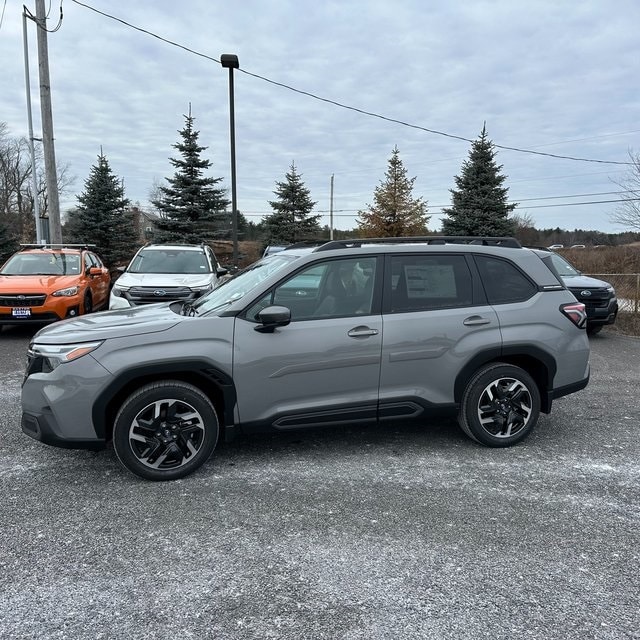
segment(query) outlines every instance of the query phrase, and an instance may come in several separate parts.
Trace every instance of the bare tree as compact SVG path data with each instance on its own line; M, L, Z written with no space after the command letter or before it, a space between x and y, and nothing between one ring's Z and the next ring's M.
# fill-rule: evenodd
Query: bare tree
M616 224L622 225L628 228L640 230L640 153L635 153L630 149L628 153L631 161L631 165L627 173L619 180L611 180L616 184L623 189L623 193L620 195L622 202L616 210L610 217L610 220Z
M32 184L32 174L33 168L27 138L10 137L5 123L0 123L0 220L10 228L20 242L30 242L35 240L34 199ZM39 170L36 175L37 193L40 215L46 216L48 207L44 170ZM58 169L58 187L60 193L64 193L73 182L73 177L69 175L68 165L61 165ZM36 148L36 164L42 166L42 150L40 144Z

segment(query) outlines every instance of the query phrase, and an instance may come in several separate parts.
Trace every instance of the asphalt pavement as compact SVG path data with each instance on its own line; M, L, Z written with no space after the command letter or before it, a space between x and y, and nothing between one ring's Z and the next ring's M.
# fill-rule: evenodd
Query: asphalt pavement
M555 402L552 415L542 417L533 436L515 448L496 450L474 444L451 420L425 425L342 429L248 437L221 448L199 472L174 483L147 483L122 470L111 448L99 453L55 449L31 440L20 432L20 387L30 329L17 328L0 333L0 637L10 639L358 639L639 639L640 631L640 340L605 331L592 338L592 381L585 390Z

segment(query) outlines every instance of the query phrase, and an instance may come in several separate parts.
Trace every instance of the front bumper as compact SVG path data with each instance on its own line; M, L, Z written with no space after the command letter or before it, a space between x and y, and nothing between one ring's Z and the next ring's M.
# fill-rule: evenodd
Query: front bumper
M58 366L51 371L44 371L40 368L29 365L22 387L21 396L22 419L21 424L22 431L27 435L46 444L58 447L99 449L105 446L106 434L95 429L92 411L97 396L111 378L111 374L93 358L90 353L75 360Z
M95 438L71 438L61 435L52 413L43 413L39 414L23 412L21 422L22 431L27 435L47 445L70 449L79 449L100 450L104 448L106 443L103 439Z
M48 296L44 304L40 306L27 307L29 310L29 316L14 316L12 307L0 306L0 325L41 324L54 322L68 318L80 316L81 304L80 296L61 297L57 298L52 296Z

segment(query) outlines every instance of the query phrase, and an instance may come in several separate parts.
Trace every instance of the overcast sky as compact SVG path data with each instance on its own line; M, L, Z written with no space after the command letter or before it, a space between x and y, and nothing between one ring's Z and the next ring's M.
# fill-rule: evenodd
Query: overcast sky
M190 104L212 177L221 177L230 194L229 73L218 62L222 53L237 54L241 67L234 74L238 208L252 222L269 213L275 187L294 161L325 225L329 223L331 175L334 179L334 227L353 228L357 211L371 202L396 144L409 177L415 177L414 194L427 200L433 230L439 230L441 206L449 206L451 189L471 146L469 142L424 131L431 130L472 140L478 136L485 120L489 137L496 145L564 156L618 163L629 162L628 150L640 151L639 37L640 3L636 0L454 0L447 2L431 0L236 0L135 1L87 0L85 4L204 55L196 55L102 15L73 0L64 0L62 26L48 37L56 158L77 180L60 202L63 211L73 205L102 147L114 173L124 180L126 196L146 207L152 187L174 173L169 162ZM518 212L531 216L538 228L555 227L624 231L610 221L620 187L613 182L630 170L622 164L578 161L498 149L497 162L502 165L511 201L519 202ZM14 136L27 135L21 0L0 0L0 119ZM35 137L41 137L35 24L27 22ZM48 29L58 25L60 0L51 0ZM35 0L26 0L27 7L35 14Z

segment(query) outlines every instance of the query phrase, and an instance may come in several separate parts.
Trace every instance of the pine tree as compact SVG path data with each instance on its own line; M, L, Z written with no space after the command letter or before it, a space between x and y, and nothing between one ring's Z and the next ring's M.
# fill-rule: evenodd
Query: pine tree
M203 172L211 166L211 162L201 157L201 153L208 148L198 144L199 132L194 129L194 120L190 113L185 118L185 126L179 133L182 140L172 146L182 154L180 159L169 158L176 171L172 178L165 178L169 186L159 186L160 197L152 202L158 209L161 217L156 224L157 230L154 238L159 242L179 242L191 244L211 241L215 238L225 238L229 236L231 227L231 212L224 211L230 203L226 196L226 190L216 186L223 178L204 177Z
M501 172L502 166L495 163L496 151L488 136L484 125L480 137L472 143L468 159L464 161L460 175L455 177L456 189L451 189L452 199L452 207L443 209L445 216L441 222L444 235L492 236L509 236L515 233L515 222L509 218L509 214L516 208L517 204L508 204L508 188L502 186L506 178Z
M303 183L301 174L298 173L293 161L285 177L285 181L280 182L276 181L276 189L274 193L278 199L269 203L274 213L265 217L263 225L265 230L266 239L268 244L288 244L303 240L314 239L321 233L319 222L321 215L311 215L312 210L316 203L311 200L310 192Z
M374 205L367 205L367 210L358 212L358 218L357 222L360 236L368 237L403 237L424 234L427 230L428 222L430 218L427 214L427 204L422 197L414 198L412 194L415 178L408 179L406 170L399 156L399 151L396 145L388 162L388 168L384 179L374 191Z
M96 165L92 166L89 176L86 180L83 193L77 196L79 204L77 208L69 213L68 228L74 242L93 244L106 265L112 268L130 259L138 245L137 233L132 213L128 208L129 200L124 197L124 185L113 173L106 158L101 151Z

